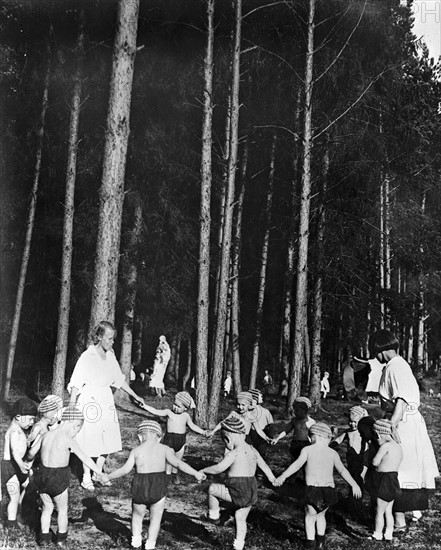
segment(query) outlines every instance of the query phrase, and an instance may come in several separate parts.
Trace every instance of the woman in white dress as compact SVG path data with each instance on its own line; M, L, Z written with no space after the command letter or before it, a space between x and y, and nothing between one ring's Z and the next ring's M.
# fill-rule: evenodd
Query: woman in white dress
M165 336L161 335L159 339L159 344L156 350L153 372L150 378L149 385L151 388L155 389L157 396L161 397L165 394L164 381L165 372L171 356L171 350Z
M78 359L67 388L70 394L70 404L78 407L83 413L85 420L82 428L75 439L86 454L96 459L97 466L102 469L107 455L122 450L120 428L113 396L112 387L116 389L122 389L139 402L144 404L143 400L128 385L116 359L113 348L115 329L111 322L101 321L95 332L95 343L89 346ZM83 466L84 470L81 486L93 492L94 488L89 468Z
M385 364L380 382L379 391L382 409L386 411L386 415L396 427L400 436L403 454L403 458L398 471L398 478L403 495L394 501L395 529L401 530L406 528L404 511L412 511L412 520L417 522L421 515L421 510L428 509L428 498L427 489L435 489L435 477L439 476L436 460L424 419L419 411L420 403L420 391L416 380L409 365L398 353L399 343L394 334L387 330L379 330L371 337L371 352L381 363Z

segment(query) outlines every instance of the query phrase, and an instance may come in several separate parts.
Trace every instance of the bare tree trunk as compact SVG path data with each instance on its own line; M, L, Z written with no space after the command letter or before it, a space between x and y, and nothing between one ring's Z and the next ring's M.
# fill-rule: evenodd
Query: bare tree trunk
M138 370L141 364L142 358L142 344L143 324L143 320L136 315L135 319L133 331L132 356L132 362ZM141 371L145 373L146 368L142 368Z
M85 37L84 28L85 12L82 8L80 12L78 41L77 46L77 67L74 77L70 118L68 145L68 156L66 174L66 183L64 207L64 218L62 252L61 289L58 316L58 325L56 346L53 367L52 393L62 398L65 382L65 376L68 341L70 306L71 284L71 273L73 245L74 200L76 176L78 143L78 134L82 88L81 77L81 64L84 53L84 43Z
M239 305L239 277L242 223L243 207L245 192L247 165L248 167L249 140L247 139L245 143L242 160L241 171L241 185L236 208L236 221L232 255L231 283L232 287L231 321L233 366L233 381L236 394L242 390L240 360L239 323L240 316Z
M425 364L425 345L426 321L428 317L426 310L425 297L425 273L423 273L422 263L421 261L424 253L424 249L421 243L419 249L420 253L419 278L418 282L419 286L418 320L417 347L417 353L416 351L418 369L422 369ZM426 195L426 191L423 195L421 210L422 218L425 213Z
M192 349L191 338L188 339L187 346L188 351L187 360L187 364L185 373L183 378L182 385L182 389L185 390L190 379L191 374L192 358Z
M175 360L176 362L175 367L176 381L177 387L179 387L180 369L180 362L181 342L181 335L178 335L176 345L176 353Z
M126 251L124 259L124 267L126 291L125 304L126 302L123 324L121 343L120 360L121 369L125 376L128 384L130 381L130 374L132 359L133 332L138 278L138 249L140 242L142 231L142 204L141 199L138 193L134 193L133 198L134 206L133 225Z
M171 354L169 364L168 366L169 372L173 373L173 377L176 383L177 379L176 378L176 348L177 336L174 334L171 338L170 344Z
M195 419L196 423L204 427L208 427L208 418L207 414L208 404L208 375L209 301L210 253L210 239L211 217L210 211L212 176L212 123L213 109L212 94L214 29L213 25L214 13L214 0L207 0L207 43L204 61L204 88L203 92L204 104L204 110L202 134L201 186L200 215L199 271L198 286L198 301L196 347L196 412Z
M312 372L309 389L309 398L316 408L320 405L321 395L320 391L321 369L321 340L322 318L323 290L323 278L324 274L323 269L324 243L325 225L326 219L325 200L326 196L329 170L329 141L325 148L323 168L322 186L319 199L317 227L317 261L316 274L313 292L313 310L312 333Z
M130 108L137 35L139 0L124 1L118 0L117 30L114 44L110 90L102 179L100 193L99 219L92 301L89 328L89 333L92 333L97 324L102 320L114 321L120 249L121 226L124 196L124 184L127 150L130 127Z
M242 0L235 0L235 25L233 55L231 98L231 132L230 153L228 167L228 180L222 248L218 311L211 378L210 398L208 407L208 418L210 423L216 423L219 402L219 396L222 378L223 350L226 315L226 307L230 268L230 256L232 225L234 195L238 142L239 120L240 55L241 39Z
M306 58L305 79L305 98L303 144L303 165L301 191L298 248L296 293L295 310L295 319L293 357L290 375L287 403L290 404L300 392L300 374L302 370L304 343L304 314L307 302L307 282L310 204L311 196L311 158L313 141L312 130L312 109L314 38L314 24L315 0L310 0L309 4L308 29L308 42Z
M268 183L266 209L265 232L261 255L261 266L259 280L258 298L256 318L256 330L254 344L249 388L255 388L256 384L257 376L261 334L262 327L263 309L265 292L267 268L270 231L271 221L271 213L273 194L275 163L275 157L277 136L274 132L271 150L270 165L270 169Z
M30 251L36 210L43 145L43 140L46 114L48 102L48 93L50 81L50 75L51 67L49 46L48 48L47 65L45 74L42 103L38 128L37 133L37 140L36 159L34 171L34 175L25 240L16 299L10 338L5 380L4 381L3 395L6 401L9 399L10 387L15 355L22 305L28 264L30 256Z

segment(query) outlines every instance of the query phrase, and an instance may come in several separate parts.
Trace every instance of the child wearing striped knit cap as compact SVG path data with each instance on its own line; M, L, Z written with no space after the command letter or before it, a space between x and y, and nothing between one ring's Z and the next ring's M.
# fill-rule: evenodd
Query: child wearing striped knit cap
M292 431L293 435L289 450L293 461L298 458L302 449L306 446L310 445L309 432L310 427L315 423L315 420L309 416L309 411L311 408L311 402L307 397L301 396L295 399L292 406L294 415L286 427L278 436L273 439L272 443L275 444Z
M56 538L57 546L62 548L66 545L68 522L68 490L71 474L69 466L70 453L73 453L101 479L101 472L94 461L85 454L74 439L79 432L84 422L83 412L74 407L68 407L63 412L60 425L56 429L47 431L42 436L37 438L34 445L28 452L30 459L34 458L37 452L40 451L41 463L36 471L34 478L36 487L41 497L43 505L41 520L41 531L39 539L40 546L45 546L51 544L51 536L50 532L51 514L56 506L58 530Z
M329 443L332 437L332 432L329 426L322 422L316 422L309 430L312 444L303 448L298 459L292 463L282 475L277 478L275 485L280 486L291 476L305 466L305 480L306 484L305 497L305 516L306 548L323 549L325 542L326 520L326 512L331 504L335 504L337 500L333 473L335 469L352 488L353 496L360 499L362 495L360 488L344 466L337 452L329 447Z
M135 468L135 475L132 482L132 548L142 548L142 525L145 514L149 508L150 519L147 540L145 544L145 550L151 550L155 548L164 510L167 493L167 484L166 465L170 463L176 468L195 477L198 482L206 479L205 473L198 472L178 458L169 446L159 443L162 436L162 430L159 424L152 420L146 420L139 425L137 432L140 444L131 451L125 465L103 477L107 481L119 478L131 472Z
M167 424L166 433L164 437L163 443L173 449L176 457L181 460L185 451L187 427L199 434L208 437L209 432L196 425L192 420L190 415L187 411L191 407L192 401L191 395L185 391L176 393L172 409L157 409L148 405L142 404L142 408L153 415L167 418ZM168 475L172 474L177 474L177 469L168 463L166 471ZM176 475L174 483L180 483L179 479Z
M208 514L200 518L218 525L220 521L220 501L231 502L235 507L235 539L233 545L234 550L243 550L247 529L247 518L252 506L257 503L257 483L255 475L257 466L262 470L272 484L276 480L271 470L254 447L245 442L246 427L243 421L237 416L230 416L221 423L221 436L226 448L226 453L223 459L217 464L205 468L201 471L207 474L218 474L227 471L227 478L224 484L214 483L210 485L208 492Z
M38 437L43 435L45 433L61 419L61 413L63 406L63 400L59 397L55 395L47 395L38 406L39 419L34 425L27 439L28 446L32 447Z
M388 420L382 419L376 421L373 426L373 430L377 436L380 447L372 462L375 470L372 481L372 489L371 494L376 497L377 506L375 520L375 530L373 534L370 538L374 540L382 540L384 531L384 540L392 542L394 525L393 508L394 500L401 495L401 491L398 479L398 469L403 458L400 439L396 427Z

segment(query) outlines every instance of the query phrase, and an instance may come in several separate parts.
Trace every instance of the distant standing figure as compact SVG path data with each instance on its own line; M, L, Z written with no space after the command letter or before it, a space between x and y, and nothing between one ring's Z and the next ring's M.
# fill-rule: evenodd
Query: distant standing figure
M281 392L280 394L282 397L286 397L288 394L288 382L286 378L282 380L280 388Z
M232 380L231 371L227 371L226 376L223 387L224 389L224 397L226 398L230 396L232 388Z
M167 366L171 356L171 352L170 347L164 335L161 335L159 339L159 344L156 350L156 352L152 375L150 377L149 386L155 389L156 395L162 398L165 394L164 381L163 381Z
M265 370L265 372L263 380L263 394L267 396L270 392L270 390L273 385L273 380L271 376L268 371L269 370Z
M323 377L321 381L321 385L320 390L322 394L322 398L325 399L330 391L329 374L329 372L325 371Z

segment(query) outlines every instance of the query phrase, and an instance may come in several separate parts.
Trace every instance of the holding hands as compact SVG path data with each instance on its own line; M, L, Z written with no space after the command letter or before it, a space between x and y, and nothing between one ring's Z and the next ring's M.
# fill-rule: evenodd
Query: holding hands
M204 470L199 470L195 476L195 477L199 484L200 483L206 480L207 478L206 474L202 471Z

